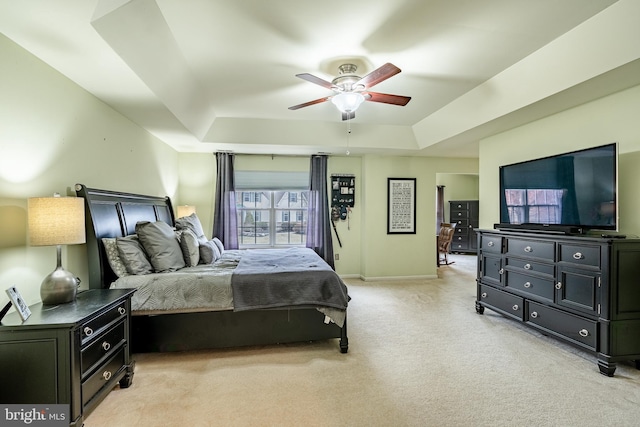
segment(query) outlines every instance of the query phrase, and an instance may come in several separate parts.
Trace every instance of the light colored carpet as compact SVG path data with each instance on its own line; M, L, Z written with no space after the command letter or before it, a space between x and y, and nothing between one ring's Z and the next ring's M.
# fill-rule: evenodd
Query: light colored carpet
M349 354L339 354L337 340L313 343L177 353L134 355L137 362L133 385L127 389L114 389L86 421L86 427L115 426L634 426L640 425L640 373L630 364L619 364L613 379L599 374L594 356L544 336L488 310L482 316L475 313L475 256L453 255L454 265L440 267L438 279L382 282L347 281L352 299L349 309Z

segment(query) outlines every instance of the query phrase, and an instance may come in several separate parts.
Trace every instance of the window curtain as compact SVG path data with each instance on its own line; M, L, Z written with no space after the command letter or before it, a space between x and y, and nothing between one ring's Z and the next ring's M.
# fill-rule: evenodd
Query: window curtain
M437 191L436 196L437 194L436 207L436 236L440 231L440 224L444 222L445 217L444 216L444 209L445 211L444 202L444 192L445 186L441 185L437 185Z
M311 155L310 172L310 186L308 206L308 218L306 234L306 246L314 250L319 255L335 270L331 231L330 212L328 202L327 167L328 157L325 155Z
M226 249L239 249L238 240L237 217L235 195L234 164L234 155L231 153L220 152L216 154L217 173L215 203L214 210L213 237L218 237L222 242Z

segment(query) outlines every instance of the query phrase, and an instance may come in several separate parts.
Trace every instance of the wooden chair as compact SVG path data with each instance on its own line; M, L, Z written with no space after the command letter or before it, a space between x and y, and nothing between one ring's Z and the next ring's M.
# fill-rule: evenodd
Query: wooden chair
M440 225L440 230L437 239L437 251L438 253L437 264L438 268L441 264L448 265L455 262L448 262L448 254L450 251L451 245L455 232L455 228L456 224L442 223Z

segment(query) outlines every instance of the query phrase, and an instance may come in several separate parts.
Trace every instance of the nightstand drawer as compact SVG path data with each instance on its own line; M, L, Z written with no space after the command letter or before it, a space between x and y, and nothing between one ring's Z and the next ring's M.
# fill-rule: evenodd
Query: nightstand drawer
M123 321L99 337L96 337L89 346L82 350L81 357L81 368L83 377L90 369L94 365L99 362L102 358L115 351L119 346L125 342L125 322Z
M121 303L113 307L107 311L85 323L81 326L82 344L84 346L90 341L98 336L102 331L106 327L111 323L120 318L125 318L127 314L126 303L122 301Z
M103 387L112 382L124 367L125 361L125 348L123 347L110 359L85 381L82 384L82 399L83 405L87 404Z

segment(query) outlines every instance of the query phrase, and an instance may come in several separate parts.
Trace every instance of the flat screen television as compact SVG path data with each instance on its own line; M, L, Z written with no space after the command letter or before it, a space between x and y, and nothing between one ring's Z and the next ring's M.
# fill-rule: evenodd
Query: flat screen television
M547 229L555 231L568 230L579 233L594 229L601 230L617 230L617 166L618 154L616 142L605 145L508 165L500 166L500 222L496 228L509 228L541 230Z

